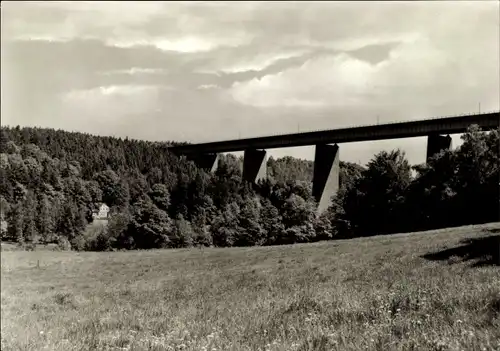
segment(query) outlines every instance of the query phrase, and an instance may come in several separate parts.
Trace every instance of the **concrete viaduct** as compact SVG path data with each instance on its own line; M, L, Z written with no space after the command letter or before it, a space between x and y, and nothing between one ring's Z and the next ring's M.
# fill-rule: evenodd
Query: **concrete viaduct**
M494 129L500 126L500 112L487 113L438 118L414 121L356 127L260 137L194 144L177 145L169 148L173 153L193 161L200 167L214 172L217 166L219 153L240 151L244 151L243 178L247 181L254 183L266 177L266 149L315 145L315 154L313 180L313 195L318 203L318 213L321 213L330 206L332 196L336 193L339 187L339 143L382 140L427 136L427 159L442 150L451 148L451 139L450 134L463 133L471 124L478 124L482 130Z

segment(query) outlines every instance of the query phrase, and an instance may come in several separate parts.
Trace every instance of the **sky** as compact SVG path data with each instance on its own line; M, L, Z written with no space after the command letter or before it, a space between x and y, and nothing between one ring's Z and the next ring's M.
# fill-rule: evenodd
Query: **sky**
M500 9L498 1L334 2L20 2L3 1L2 6L1 43L2 125L36 126L157 141L204 142L436 117L498 110L500 106ZM345 161L367 163L378 151L402 148L412 164L425 162L426 137L385 141L341 144L339 158ZM315 149L308 147L269 150L268 154L274 157L291 156L313 160ZM453 136L453 146L460 145L460 136Z

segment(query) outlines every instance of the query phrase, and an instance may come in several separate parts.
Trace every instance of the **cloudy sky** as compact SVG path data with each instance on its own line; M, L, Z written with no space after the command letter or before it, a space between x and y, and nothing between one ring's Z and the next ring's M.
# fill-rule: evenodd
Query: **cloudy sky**
M72 2L2 2L2 125L40 126L143 139L200 142L368 124L477 112L499 109L500 63L500 10L498 1L451 2L246 2ZM364 163L379 150L399 147L405 150L412 163L423 162L425 155L425 137L404 140L357 143L341 145L341 159ZM290 155L303 158L313 158L313 147L272 150L274 156Z

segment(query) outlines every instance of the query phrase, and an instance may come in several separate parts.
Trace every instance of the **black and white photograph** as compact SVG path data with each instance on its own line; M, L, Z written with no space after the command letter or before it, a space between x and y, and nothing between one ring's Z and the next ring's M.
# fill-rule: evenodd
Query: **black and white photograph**
M15 351L500 351L500 2L495 0L430 1L2 1L1 6L1 126L0 130L1 350Z

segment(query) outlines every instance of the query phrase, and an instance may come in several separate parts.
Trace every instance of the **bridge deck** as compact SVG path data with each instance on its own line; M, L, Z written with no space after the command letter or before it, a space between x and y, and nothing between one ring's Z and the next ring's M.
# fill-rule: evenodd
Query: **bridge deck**
M500 112L493 112L437 118L422 120L400 122L385 124L317 131L249 138L194 144L181 145L170 147L173 152L180 155L203 153L215 153L241 151L248 149L265 149L314 145L322 143L340 143L395 139L424 136L435 133L444 134L450 134L463 133L472 124L477 124L483 129L492 129L500 126Z

